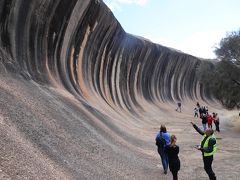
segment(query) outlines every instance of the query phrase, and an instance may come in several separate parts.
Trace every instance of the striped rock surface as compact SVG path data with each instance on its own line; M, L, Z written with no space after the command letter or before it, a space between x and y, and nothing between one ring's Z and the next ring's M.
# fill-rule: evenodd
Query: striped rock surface
M164 176L161 171L161 164L155 146L155 134L159 129L160 124L166 124L169 129L179 137L179 142L183 154L181 158L185 161L182 166L180 177L184 179L197 179L206 178L199 153L192 149L191 145L199 142L199 138L187 123L192 119L193 108L198 100L202 104L213 103L217 109L221 107L204 89L198 81L196 71L200 64L208 62L199 58L183 53L177 50L153 43L146 39L125 32L108 7L100 0L0 0L0 132L0 179L132 179L167 179L171 178L170 174ZM174 110L178 101L183 103L183 113L179 113ZM192 153L192 159L187 158L188 153ZM228 179L226 174L223 178Z

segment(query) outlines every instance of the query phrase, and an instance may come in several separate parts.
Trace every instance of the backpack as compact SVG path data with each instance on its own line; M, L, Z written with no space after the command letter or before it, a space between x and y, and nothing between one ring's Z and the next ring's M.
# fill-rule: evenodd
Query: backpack
M166 141L162 136L162 132L160 132L160 138L159 136L156 140L156 145L159 147L164 147L166 145Z

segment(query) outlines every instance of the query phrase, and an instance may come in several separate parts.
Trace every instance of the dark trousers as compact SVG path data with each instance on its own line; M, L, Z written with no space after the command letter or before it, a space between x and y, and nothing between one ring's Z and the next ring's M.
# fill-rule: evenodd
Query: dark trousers
M208 175L210 180L216 180L216 178L215 174L212 169L213 156L206 156L208 157L203 157L204 167L205 170Z
M172 174L173 178L173 180L178 180L178 172L180 169L180 160L177 158L173 158L175 159L169 159L169 168Z
M219 126L219 122L215 121L214 123L216 128L216 131L220 132Z
M173 176L173 180L178 180L178 171L171 171L171 172Z

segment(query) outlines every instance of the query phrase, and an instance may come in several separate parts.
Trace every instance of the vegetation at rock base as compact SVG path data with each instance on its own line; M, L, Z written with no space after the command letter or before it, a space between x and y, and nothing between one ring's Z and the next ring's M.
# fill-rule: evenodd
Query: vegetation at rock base
M225 107L229 109L240 108L240 30L229 33L226 37L222 39L218 47L214 51L217 57L217 60L211 61L207 63L203 63L199 66L198 71L198 77L200 78L200 82L204 85L207 91L213 94L215 98L219 100Z

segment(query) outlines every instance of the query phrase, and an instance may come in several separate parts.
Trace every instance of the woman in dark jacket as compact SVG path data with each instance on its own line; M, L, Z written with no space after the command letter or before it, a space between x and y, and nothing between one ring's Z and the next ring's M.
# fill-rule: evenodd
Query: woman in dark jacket
M180 161L178 156L179 152L179 146L176 145L176 141L177 139L175 135L172 135L170 139L171 143L170 145L166 146L165 151L168 157L169 163L169 168L173 176L173 180L178 180L178 172L180 169Z

